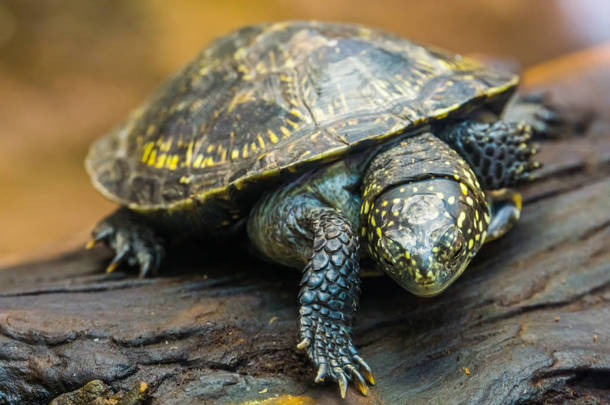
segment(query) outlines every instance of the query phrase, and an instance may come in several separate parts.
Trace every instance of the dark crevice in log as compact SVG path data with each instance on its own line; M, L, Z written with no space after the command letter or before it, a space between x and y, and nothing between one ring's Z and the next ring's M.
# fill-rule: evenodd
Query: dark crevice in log
M0 294L0 297L2 297L36 296L50 294L90 293L95 292L103 292L111 290L116 290L138 288L144 285L148 285L157 282L153 280L147 280L131 279L120 282L113 281L81 286L63 287L46 287L42 289L29 290L5 293Z

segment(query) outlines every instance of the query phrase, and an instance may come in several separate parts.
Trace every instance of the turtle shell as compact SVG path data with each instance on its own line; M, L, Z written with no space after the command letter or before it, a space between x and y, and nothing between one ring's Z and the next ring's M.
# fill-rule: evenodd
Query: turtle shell
M207 204L212 200L230 202L244 194L260 192L254 185L279 181L286 174L297 174L355 151L386 141L415 127L473 109L485 103L501 108L518 84L516 75L491 69L471 59L414 43L382 31L354 25L308 22L287 22L246 27L216 40L181 71L160 87L144 105L131 114L125 123L93 144L86 160L86 166L96 188L112 200L136 210L170 210L196 204ZM233 208L232 218L238 218L247 207Z

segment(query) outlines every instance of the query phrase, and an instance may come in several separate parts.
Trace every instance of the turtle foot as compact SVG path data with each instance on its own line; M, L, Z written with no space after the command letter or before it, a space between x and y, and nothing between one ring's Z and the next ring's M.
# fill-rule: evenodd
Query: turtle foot
M99 222L92 232L92 238L86 247L90 248L102 241L116 253L106 270L107 274L113 272L121 263L126 262L129 266L139 266L139 275L142 279L150 274L156 274L165 253L161 239L156 235L152 229L139 221L128 210L119 210Z
M527 122L511 122L502 120L490 123L486 123L468 120L449 128L441 136L467 160L485 189L498 189L515 186L520 183L531 179L534 171L541 167L540 163L532 160L532 156L538 152L538 145L532 142L533 128Z
M375 381L371 370L367 363L359 356L347 328L340 324L335 323L316 317L308 317L301 320L302 325L307 327L302 329L301 336L302 340L296 347L300 350L305 350L317 369L317 373L314 382L319 383L325 381L327 378L338 383L341 397L345 398L349 381L353 381L363 395L367 395L369 391L368 384L374 385Z

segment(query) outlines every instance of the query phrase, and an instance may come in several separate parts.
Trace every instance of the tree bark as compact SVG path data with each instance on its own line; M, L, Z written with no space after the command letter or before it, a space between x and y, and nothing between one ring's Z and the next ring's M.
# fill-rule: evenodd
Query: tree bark
M543 144L539 158L545 166L536 180L524 188L524 211L519 225L506 236L485 246L462 278L443 294L430 300L411 296L385 277L364 279L361 307L356 319L355 338L361 354L375 371L377 385L366 398L350 387L347 401L340 401L335 384L313 385L314 371L303 355L296 353L298 274L257 260L229 245L225 252L201 258L201 246L187 257L174 257L158 277L141 280L128 271L106 276L103 272L110 253L102 248L72 251L54 259L0 269L0 404L44 403L99 378L116 391L129 391L140 382L147 382L151 404L238 403L242 402L312 404L465 404L610 403L610 95L610 59L607 54L573 70L553 68L537 87L548 89L567 104L568 112L592 110L596 115L585 134Z

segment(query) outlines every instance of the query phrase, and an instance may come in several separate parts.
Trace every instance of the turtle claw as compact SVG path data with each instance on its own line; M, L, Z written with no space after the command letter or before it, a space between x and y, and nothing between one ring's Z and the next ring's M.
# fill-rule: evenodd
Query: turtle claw
M85 248L87 250L89 250L93 248L97 243L94 239L91 239L86 243Z
M338 367L337 367L333 370L336 375L336 377L339 387L341 398L344 399L346 398L347 387L348 381L346 376L342 369Z
M164 255L163 244L150 228L132 219L128 212L119 210L99 223L93 231L91 240L85 247L90 248L101 242L105 242L116 254L106 269L106 273L112 273L122 263L126 261L129 265L139 267L139 277L142 278L157 271Z
M111 262L106 269L106 273L111 273L124 261L128 254L130 250L129 245L122 241L120 241L118 245L119 246L114 257Z
M326 363L322 363L318 369L314 382L317 383L323 382L327 374L327 367Z
M309 347L311 343L309 339L307 338L303 338L297 345L297 349L300 350L305 350Z
M301 334L302 339L296 347L300 350L304 350L317 368L317 372L314 379L315 383L324 382L327 378L337 382L341 397L345 398L349 382L353 381L360 392L366 396L370 392L367 383L374 385L374 379L370 368L358 354L353 344L347 327L314 317L307 320L304 324L309 325L312 329L302 329Z
M372 371L368 365L359 355L355 354L352 355L354 359L359 365L362 370L364 375L367 380L371 385L375 385L375 380Z
M352 365L345 366L350 372L353 379L361 393L366 396L367 395L369 390L367 385L364 379L358 370Z

